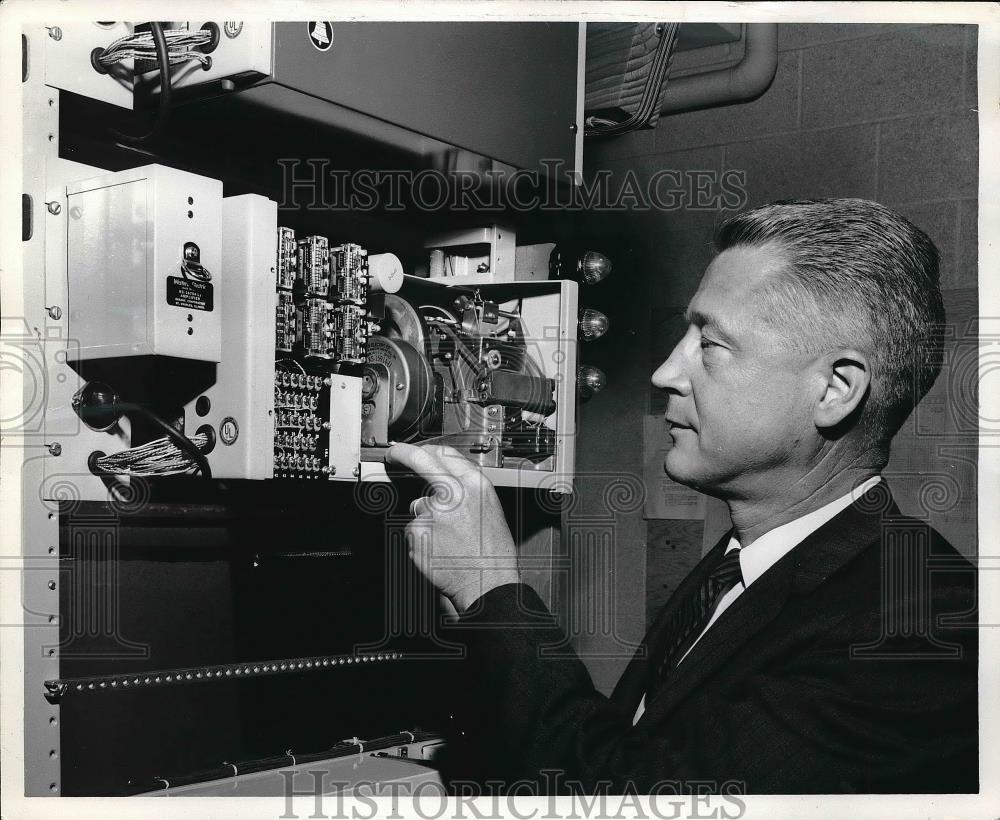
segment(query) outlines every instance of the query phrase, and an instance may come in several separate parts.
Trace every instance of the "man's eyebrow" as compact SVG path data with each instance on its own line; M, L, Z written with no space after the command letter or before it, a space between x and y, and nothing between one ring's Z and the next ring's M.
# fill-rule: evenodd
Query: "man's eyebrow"
M705 327L709 327L725 337L727 341L735 342L735 337L733 333L718 321L718 319L710 315L687 307L684 314L685 321L689 324L693 324L700 328Z

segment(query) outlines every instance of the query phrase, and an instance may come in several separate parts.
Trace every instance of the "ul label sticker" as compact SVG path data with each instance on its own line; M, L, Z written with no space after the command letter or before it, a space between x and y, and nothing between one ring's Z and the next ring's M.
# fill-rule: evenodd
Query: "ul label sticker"
M219 429L219 434L220 438L225 445L231 445L237 440L239 433L239 428L236 420L232 417L227 417L222 420Z
M326 51L330 49L334 38L332 23L324 21L312 21L307 24L308 28L308 34L310 41L315 48L320 51Z

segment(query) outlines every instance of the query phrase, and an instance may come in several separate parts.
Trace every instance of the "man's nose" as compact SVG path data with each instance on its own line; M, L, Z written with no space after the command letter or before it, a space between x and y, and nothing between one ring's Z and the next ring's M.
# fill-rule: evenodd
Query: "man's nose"
M656 369L651 378L652 384L656 387L678 395L687 396L691 391L691 386L685 365L685 358L684 353L685 339L682 339L674 348L667 359Z

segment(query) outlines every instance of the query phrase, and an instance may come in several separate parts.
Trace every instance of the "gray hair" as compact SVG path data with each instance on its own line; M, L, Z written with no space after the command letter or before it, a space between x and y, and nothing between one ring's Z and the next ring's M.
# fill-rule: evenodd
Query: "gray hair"
M888 454L889 443L919 401L931 387L939 374L945 314L939 284L939 250L925 233L897 213L878 203L860 199L782 200L732 216L719 227L714 243L718 252L737 246L773 247L788 261L765 296L771 307L781 312L776 317L797 327L803 343L814 349L831 344L858 347L868 354L871 371L871 389L857 417L866 429L868 444Z

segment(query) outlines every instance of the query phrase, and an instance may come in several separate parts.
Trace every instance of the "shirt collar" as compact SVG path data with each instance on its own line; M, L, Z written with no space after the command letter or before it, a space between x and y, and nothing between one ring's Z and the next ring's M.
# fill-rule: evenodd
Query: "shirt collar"
M745 548L741 548L734 534L725 551L740 549L740 563L744 586L748 587L794 547L847 507L881 480L881 476L876 475L854 488L848 493L818 509L766 532Z

